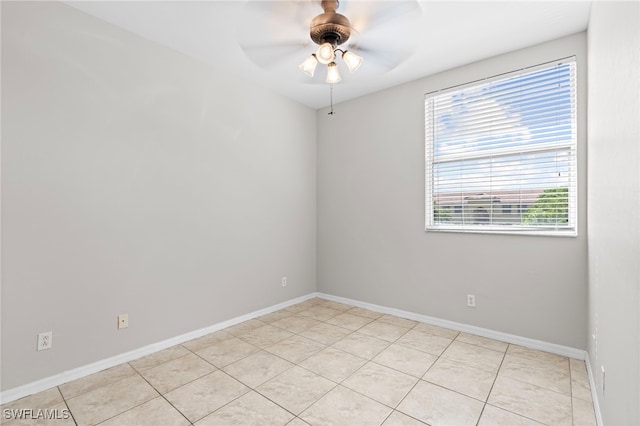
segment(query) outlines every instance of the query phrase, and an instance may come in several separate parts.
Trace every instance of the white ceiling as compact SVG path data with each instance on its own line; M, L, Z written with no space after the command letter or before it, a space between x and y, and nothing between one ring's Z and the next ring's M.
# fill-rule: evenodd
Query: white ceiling
M376 48L377 52L359 51L365 62L353 75L337 60L343 80L334 86L334 103L347 100L455 67L585 30L588 24L590 1L398 1L342 0L338 12L347 16L357 32L347 44L347 48ZM309 38L308 26L311 19L322 12L319 0L280 1L65 1L69 5L151 40L201 60L225 73L249 79L310 107L319 108L329 105L329 87L324 81L325 70L319 66L313 79L307 78L297 66L316 49Z

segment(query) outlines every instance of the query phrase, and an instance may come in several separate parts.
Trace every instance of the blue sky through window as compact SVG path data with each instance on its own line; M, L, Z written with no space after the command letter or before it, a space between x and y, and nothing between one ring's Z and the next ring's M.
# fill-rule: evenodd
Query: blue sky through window
M483 192L538 188L542 189L569 186L570 173L573 166L569 148L575 132L574 125L573 96L571 63L548 68L467 87L437 96L433 107L434 143L434 189L435 193L458 192ZM550 151L531 152L538 148L554 148Z

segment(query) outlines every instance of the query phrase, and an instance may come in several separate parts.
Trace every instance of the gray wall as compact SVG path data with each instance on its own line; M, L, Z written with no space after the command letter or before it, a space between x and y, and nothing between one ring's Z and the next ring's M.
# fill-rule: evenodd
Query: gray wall
M640 170L640 5L636 2L593 2L588 35L589 59L589 103L588 120L589 142L589 306L589 340L588 351L597 384L598 398L605 425L640 425ZM605 368L605 390L603 393L601 366Z
M316 291L315 111L245 82L226 78L210 67L107 24L60 3L2 2L2 389L8 389ZM53 350L36 352L36 333L53 330ZM130 328L116 331L116 316L128 312ZM286 274L289 285L284 289L279 280Z
M587 318L586 183L586 35L583 33L465 66L337 105L335 116L329 116L326 109L317 112L318 202L318 291L577 348L586 348ZM426 233L424 227L424 94L429 92L575 54L578 64L579 234L578 238L444 233ZM476 294L477 308L466 307L467 293Z

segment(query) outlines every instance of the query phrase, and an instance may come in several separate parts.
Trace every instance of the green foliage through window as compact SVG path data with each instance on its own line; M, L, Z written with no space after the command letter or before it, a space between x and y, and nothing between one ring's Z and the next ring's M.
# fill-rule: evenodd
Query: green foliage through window
M530 225L566 225L568 222L568 187L560 188L546 189L538 198L535 203L524 212L523 224Z

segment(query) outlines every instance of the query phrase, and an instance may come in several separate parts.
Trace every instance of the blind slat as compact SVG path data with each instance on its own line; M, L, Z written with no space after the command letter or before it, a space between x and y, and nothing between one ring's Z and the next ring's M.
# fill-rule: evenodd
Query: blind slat
M520 232L541 231L575 235L577 227L576 100L575 58L561 62L425 95L426 225L427 230L467 230L473 232Z

